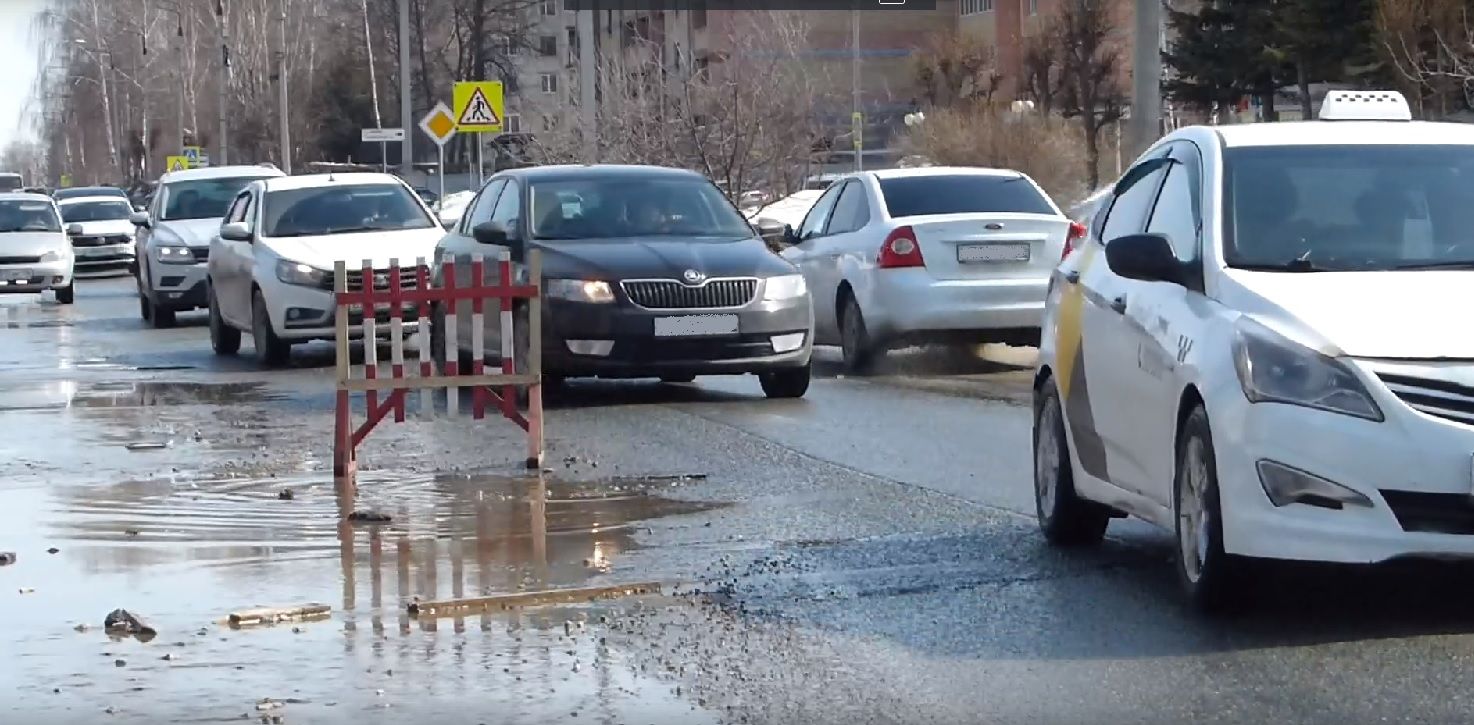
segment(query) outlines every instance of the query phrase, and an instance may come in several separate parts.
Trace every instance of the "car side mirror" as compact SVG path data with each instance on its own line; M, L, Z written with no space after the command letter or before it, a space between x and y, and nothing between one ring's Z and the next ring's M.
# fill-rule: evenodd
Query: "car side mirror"
M499 222L485 222L475 226L472 230L472 235L476 242L487 245L508 246L511 240L511 235L507 226Z
M253 236L251 231L245 222L231 222L222 225L219 234L220 238L224 240L244 242L251 242Z
M760 236L766 241L782 244L788 235L789 228L787 224L770 219L761 218L756 221L755 226Z
M77 223L71 223L66 226L66 234L70 236L79 236L83 234L83 228L81 224Z
M141 210L137 210L130 214L129 220L134 226L138 227L147 228L151 226L151 222L148 212Z
M1113 273L1124 278L1145 281L1156 281L1183 284L1185 280L1184 265L1177 258L1166 235L1142 233L1118 237L1107 242L1105 251L1108 267Z

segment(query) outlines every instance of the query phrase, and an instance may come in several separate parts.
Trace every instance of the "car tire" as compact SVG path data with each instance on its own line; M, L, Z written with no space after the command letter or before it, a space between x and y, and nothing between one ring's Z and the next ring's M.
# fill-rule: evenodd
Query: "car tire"
M272 326L264 298L259 289L252 292L252 329L255 352L259 363L266 367L280 367L290 360L291 343L278 337Z
M161 307L147 292L141 275L136 278L138 283L138 292L140 301L141 315L153 328L160 329L173 327L176 323L176 314L174 310Z
M1110 512L1102 506L1080 497L1075 488L1061 401L1054 379L1050 377L1035 396L1033 434L1034 486L1037 518L1043 535L1049 543L1060 546L1079 546L1099 543L1103 538L1110 520Z
M74 303L75 289L75 279L65 287L61 288L56 288L54 291L56 301L60 304L69 305Z
M872 370L875 359L875 349L867 329L860 307L852 294L846 294L841 309L839 323L844 370L851 373L863 373Z
M145 292L142 279L140 274L136 279L139 302L140 316L145 322L152 323L152 306L151 301Z
M208 295L208 321L210 338L212 349L216 355L224 356L236 354L239 350L242 336L241 331L231 326L225 322L219 312L219 306L212 288Z
M1200 404L1185 419L1178 437L1173 493L1174 532L1177 552L1176 561L1179 580L1191 607L1203 613L1223 613L1237 606L1250 578L1246 576L1249 560L1227 554L1224 549L1220 494L1212 435L1206 411Z
M760 385L766 397L775 399L786 398L800 398L805 395L809 387L811 379L811 363L800 367L759 374Z
M662 375L660 378L661 382L671 384L684 384L694 382L696 375Z

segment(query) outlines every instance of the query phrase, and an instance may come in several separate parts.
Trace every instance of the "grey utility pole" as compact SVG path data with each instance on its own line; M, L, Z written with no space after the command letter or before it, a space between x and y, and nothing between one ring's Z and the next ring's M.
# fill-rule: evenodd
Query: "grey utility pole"
M186 92L185 63L185 34L182 22L182 11L176 8L177 28L175 51L176 51L176 78L177 82L176 95L176 130L178 142L178 148L174 150L173 154L182 155L187 144L185 121L185 100Z
M864 118L862 114L861 96L860 14L857 9L850 9L851 23L852 117L851 132L855 137L852 141L854 156L854 168L857 172L863 169L862 153L863 145Z
M1161 46L1162 38L1162 0L1135 0L1135 41L1133 49L1133 80L1128 158L1133 160L1156 140L1160 134L1162 101L1161 96L1162 68Z
M580 94L579 102L584 150L584 159L586 163L598 163L597 109L597 69L595 57L595 46L598 38L595 26L595 9L577 10L576 35L578 39L579 88Z
M218 159L217 164L223 166L229 163L228 153L229 143L228 106L227 101L230 76L230 57L228 43L228 10L225 0L217 0L216 5L217 12L220 49L221 53L218 78Z
M287 23L286 0L282 0L279 22L280 38L280 48L277 63L279 114L280 155L282 172L289 174L292 172L291 147L289 121L289 101L287 79Z
M407 181L411 180L413 169L413 139L416 126L412 117L412 93L410 63L410 23L409 0L398 0L399 20L400 103L401 107L401 127L403 131L403 140L401 144L401 174Z

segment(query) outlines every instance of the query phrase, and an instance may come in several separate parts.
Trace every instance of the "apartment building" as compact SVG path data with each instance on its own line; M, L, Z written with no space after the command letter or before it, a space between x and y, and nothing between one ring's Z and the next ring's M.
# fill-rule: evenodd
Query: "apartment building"
M1058 12L1062 3L1070 0L960 0L957 26L963 34L992 48L1003 81L999 91L1005 99L1015 99L1024 95L1025 57L1031 43L1042 42L1041 35L1050 31L1049 22ZM1112 0L1113 20L1112 36L1120 50L1120 78L1123 90L1130 87L1131 75L1134 0Z

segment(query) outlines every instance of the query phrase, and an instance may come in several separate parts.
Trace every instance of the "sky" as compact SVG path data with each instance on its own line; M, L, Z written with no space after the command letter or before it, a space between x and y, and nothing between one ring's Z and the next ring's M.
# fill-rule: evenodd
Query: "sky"
M31 33L33 17L47 4L47 0L0 0L0 67L6 70L0 74L0 150L21 133L29 134L29 128L22 130L21 117L26 105L37 70L37 48Z

